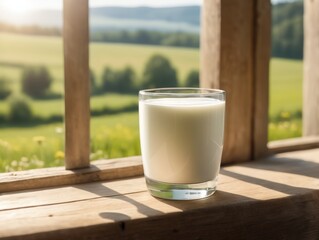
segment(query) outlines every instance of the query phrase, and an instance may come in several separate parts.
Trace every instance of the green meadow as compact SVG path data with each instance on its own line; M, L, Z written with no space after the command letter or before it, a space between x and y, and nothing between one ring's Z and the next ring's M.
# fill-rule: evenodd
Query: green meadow
M31 126L6 126L0 123L0 171L9 171L40 167L54 166L63 164L64 153L63 126L62 122L43 125ZM52 86L54 92L63 92L63 54L62 39L55 37L30 36L14 34L0 33L0 76L4 76L10 79L11 87L16 94L20 92L20 77L23 66L43 65L47 66L54 79ZM269 140L274 140L301 136L302 80L302 61L282 59L272 59L270 65L270 79ZM159 53L164 55L170 59L173 65L177 70L181 85L189 71L199 68L199 51L195 49L134 45L126 44L90 43L90 67L95 74L99 83L104 66L120 69L127 65L131 66L136 72L139 79L142 74L145 63L152 54ZM112 158L140 154L138 132L138 116L136 112L109 115L95 116L91 120L91 159ZM96 110L106 107L116 109L137 103L137 96L114 94L107 94L91 97L91 109ZM30 100L31 106L35 115L45 117L63 113L63 99L43 100ZM7 100L0 102L0 113L4 114L8 112Z
M59 91L63 91L63 52L62 39L57 37L31 36L12 34L0 33L0 74L10 77L14 83L14 89L19 90L19 80L22 67L28 65L44 65L48 67L55 80L52 90ZM116 44L90 43L90 67L99 79L105 66L111 67L115 69L120 69L127 65L131 66L139 76L142 74L144 66L148 59L152 55L156 53L162 54L168 57L171 61L173 65L178 71L178 78L183 81L190 70L199 68L199 53L196 49L138 45L124 44Z

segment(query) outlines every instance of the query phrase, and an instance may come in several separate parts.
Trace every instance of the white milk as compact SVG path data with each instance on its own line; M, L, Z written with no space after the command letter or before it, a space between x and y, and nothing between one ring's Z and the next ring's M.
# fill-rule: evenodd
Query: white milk
M141 100L139 104L139 116L142 156L145 176L153 180L168 183L200 183L213 180L217 177L219 171L223 144L224 119L225 105L224 101L208 98L163 98L157 99Z

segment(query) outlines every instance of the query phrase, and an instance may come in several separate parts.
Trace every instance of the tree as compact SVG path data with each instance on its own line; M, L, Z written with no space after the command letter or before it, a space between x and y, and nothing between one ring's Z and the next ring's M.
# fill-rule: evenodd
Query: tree
M303 59L303 40L304 36L303 29L303 1L292 1L278 4L274 4L272 8L272 56L279 57L288 58Z
M90 85L90 89L91 95L93 95L97 93L98 89L96 81L96 78L94 73L92 69L90 69L89 74Z
M144 88L155 88L172 87L176 87L178 84L177 73L175 69L171 64L169 60L165 57L157 54L158 55L153 55L148 61L146 64L143 75L142 86Z
M10 121L13 122L17 123L28 122L32 119L32 112L28 99L22 96L13 96L10 98L9 105L9 114L8 116Z
M106 92L113 92L116 88L116 74L114 70L109 67L105 67L102 76L102 89Z
M9 80L4 77L0 77L0 99L2 100L7 98L12 92L12 91L9 87Z
M102 86L103 90L107 92L126 93L130 93L134 91L134 85L135 73L133 69L128 66L121 70L114 70L109 67L105 67L102 77Z
M117 72L116 73L116 92L125 93L132 93L134 90L135 71L130 67L128 66L123 69Z
M193 70L190 72L189 73L186 78L185 85L187 87L199 87L199 71L197 70Z
M52 81L53 81L51 76L47 68L43 66L39 67L28 67L24 68L22 75L22 91L26 94L34 98L38 98L43 97L47 94L50 88Z

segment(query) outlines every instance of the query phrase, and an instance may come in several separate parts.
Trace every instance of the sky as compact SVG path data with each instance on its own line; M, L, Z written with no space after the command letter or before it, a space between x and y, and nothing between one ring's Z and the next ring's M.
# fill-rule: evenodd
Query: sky
M109 6L124 6L128 7L143 6L160 7L169 6L192 5L201 5L202 0L89 0L90 7ZM0 0L0 7L14 12L22 12L31 10L48 9L62 9L62 0L4 0Z
M90 7L109 6L120 6L133 7L140 6L161 7L171 6L190 5L201 5L203 0L89 0ZM62 0L0 0L0 9L4 9L16 13L21 13L26 12L31 10L48 9L62 9ZM274 3L285 1L291 1L289 0L270 0Z

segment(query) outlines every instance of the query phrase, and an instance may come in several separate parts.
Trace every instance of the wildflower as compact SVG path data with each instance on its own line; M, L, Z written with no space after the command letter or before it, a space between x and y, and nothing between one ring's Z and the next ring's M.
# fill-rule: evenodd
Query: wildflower
M21 157L19 164L19 166L20 168L18 169L26 169L30 167L30 160L26 157Z
M283 119L290 119L290 117L291 115L289 111L283 111L280 113L280 117Z
M269 128L274 129L276 128L276 125L273 123L269 123Z
M10 149L11 147L9 143L8 142L1 139L0 140L0 146L4 148L5 149Z
M39 145L43 145L41 144L47 139L43 136L36 136L31 139Z
M18 162L15 160L11 162L11 166L13 167L17 167L18 166Z
M55 154L55 159L62 160L66 157L65 156L64 152L59 150L59 152L58 150Z
M43 167L44 166L44 162L40 160L36 159L33 159L32 162L32 164L39 168Z
M59 134L63 133L63 128L61 127L56 127L55 130L56 133Z

